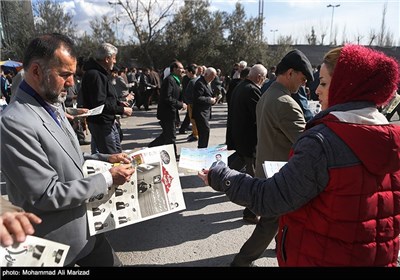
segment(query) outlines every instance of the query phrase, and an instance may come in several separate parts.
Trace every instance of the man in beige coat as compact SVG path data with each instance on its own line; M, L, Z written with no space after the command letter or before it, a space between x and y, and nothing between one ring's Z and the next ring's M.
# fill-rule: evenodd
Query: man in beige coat
M313 80L313 74L311 65L307 57L300 50L293 50L286 55L277 66L276 73L277 77L275 81L262 96L257 104L256 109L257 136L256 163L256 169L255 176L261 178L265 178L262 163L267 160L272 161L287 161L289 156L290 148L305 127L306 122L301 109L297 102L291 97L291 93L297 92L300 86L304 85L307 80ZM240 251L235 257L230 266L253 266L253 262L260 257L277 233L278 226L278 222L277 218L267 219L262 216L251 236L245 243Z

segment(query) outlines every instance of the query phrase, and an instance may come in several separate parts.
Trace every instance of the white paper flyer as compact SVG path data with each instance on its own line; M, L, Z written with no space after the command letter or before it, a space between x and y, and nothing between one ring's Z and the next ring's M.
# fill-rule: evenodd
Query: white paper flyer
M313 116L314 116L320 112L321 110L321 103L320 105L319 101L308 100L308 102L309 108Z
M189 148L183 147L181 148L179 166L178 167L196 171L200 171L203 169L209 169L215 165L222 165L226 166L228 161L228 153L226 145L218 145L213 147L203 148Z
M102 113L104 106L104 104L89 110L85 113L85 111L88 109L78 108L72 108L68 107L66 108L66 112L71 115L78 118L90 116L98 115Z
M264 171L266 178L272 177L275 173L276 173L288 162L282 161L264 161L263 166Z
M64 266L65 259L67 255L70 246L56 242L33 236L27 236L26 240L21 243L16 243L7 247L0 246L0 266L3 267L36 266L46 266L60 267Z

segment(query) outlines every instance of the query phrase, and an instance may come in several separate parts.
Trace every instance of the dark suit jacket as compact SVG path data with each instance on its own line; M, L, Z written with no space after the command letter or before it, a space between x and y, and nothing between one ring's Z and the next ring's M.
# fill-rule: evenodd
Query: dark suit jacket
M193 114L194 118L199 117L203 117L208 119L211 111L212 102L213 94L211 88L207 83L204 77L205 76L200 76L196 82L194 86L193 97Z
M175 120L177 115L177 111L183 107L183 102L179 101L181 93L181 85L177 81L172 74L163 80L161 87L160 93L157 110L157 118L164 121L169 120Z
M236 79L232 79L229 84L228 87L228 89L226 94L226 98L228 105L229 106L232 93L234 89L242 80L243 79L238 78Z
M216 166L226 166L226 163L222 161L217 161L213 162L210 168L210 169Z
M255 157L257 141L256 111L256 107L261 95L260 89L256 84L246 78L245 80L237 85L232 93L231 100L229 105L227 127L227 145L229 150L236 150L240 155L250 157Z

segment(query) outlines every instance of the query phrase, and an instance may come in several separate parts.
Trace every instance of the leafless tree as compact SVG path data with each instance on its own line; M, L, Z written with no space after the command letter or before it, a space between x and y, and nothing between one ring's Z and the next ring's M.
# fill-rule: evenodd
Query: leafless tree
M324 40L326 36L326 33L322 33L321 36L321 40L320 45L324 45Z
M313 25L311 29L311 34L306 34L306 39L309 45L316 45L317 37L316 39L316 35Z
M324 39L325 39L327 35L328 25L325 21L325 23L321 21L320 21L319 25L317 29L317 35L318 33L321 35L319 35L321 39L319 43L320 45L324 45Z
M337 45L337 41L338 31L337 27L334 27L333 32L333 37L332 42L329 43L332 45Z
M149 52L149 46L155 42L160 34L162 33L167 23L167 19L173 15L176 0L165 1L157 0L119 0L114 3L121 6L128 16L133 26L134 35L139 45L141 50L147 59L150 67L155 65Z
M358 42L356 43L360 45L362 40L364 37L364 36L359 33L358 32L356 36L355 37L355 41Z
M344 45L344 44L349 42L348 38L347 40L346 29L346 25L344 25L342 32L342 45Z
M385 21L387 9L387 3L388 2L384 3L382 13L382 17L380 31L377 35L378 42L377 42L379 46L384 46L384 42L386 35L386 25Z
M371 29L369 33L369 41L368 45L371 46L372 46L373 43L377 38L378 37L376 31L373 29Z
M394 46L395 44L394 37L392 33L393 32L387 31L384 39L384 45L382 46L389 47Z

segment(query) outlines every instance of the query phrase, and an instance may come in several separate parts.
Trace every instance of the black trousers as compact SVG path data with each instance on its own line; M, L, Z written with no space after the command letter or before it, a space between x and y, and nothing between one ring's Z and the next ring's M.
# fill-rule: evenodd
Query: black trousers
M96 238L94 248L88 255L80 259L73 263L67 265L68 267L72 267L76 265L83 267L119 267L124 265L122 263L111 246L109 242L106 238L104 234L99 234L95 236Z
M253 177L255 177L255 158L242 155L236 151L234 156L231 155L232 159L230 162L228 162L230 168L236 170L240 172L244 172L252 176ZM243 217L256 217L257 215L253 213L250 209L246 208L243 211Z
M148 111L149 107L151 101L151 97L153 93L153 90L146 90L143 94L143 101L142 105L143 105L146 111L147 109Z
M198 131L199 136L198 143L198 148L207 148L208 146L209 139L210 133L210 127L209 123L210 111L202 111L204 112L197 113L194 117Z
M92 154L98 152L106 154L111 154L118 153L122 152L121 141L119 131L117 127L116 121L112 124L102 124L92 123L88 122L88 126L92 137L91 150Z
M171 120L162 120L161 119L160 124L162 128L162 133L149 144L148 147L163 146L161 145L173 144L175 152L176 157L177 156L176 139L176 123L175 119Z
M242 171L252 176L253 178L255 175L255 158L253 157L244 156L236 152L236 157L235 155L229 163L228 163L230 168L241 172Z
M182 133L186 132L186 131L189 127L191 120L190 122L189 110L187 110L185 117L179 129L179 132Z
M262 255L269 245L277 233L278 229L278 217L270 218L261 217L252 234L248 240L244 244L241 248L239 253L235 256L231 266L241 266L246 267L251 266L252 262L258 259Z

